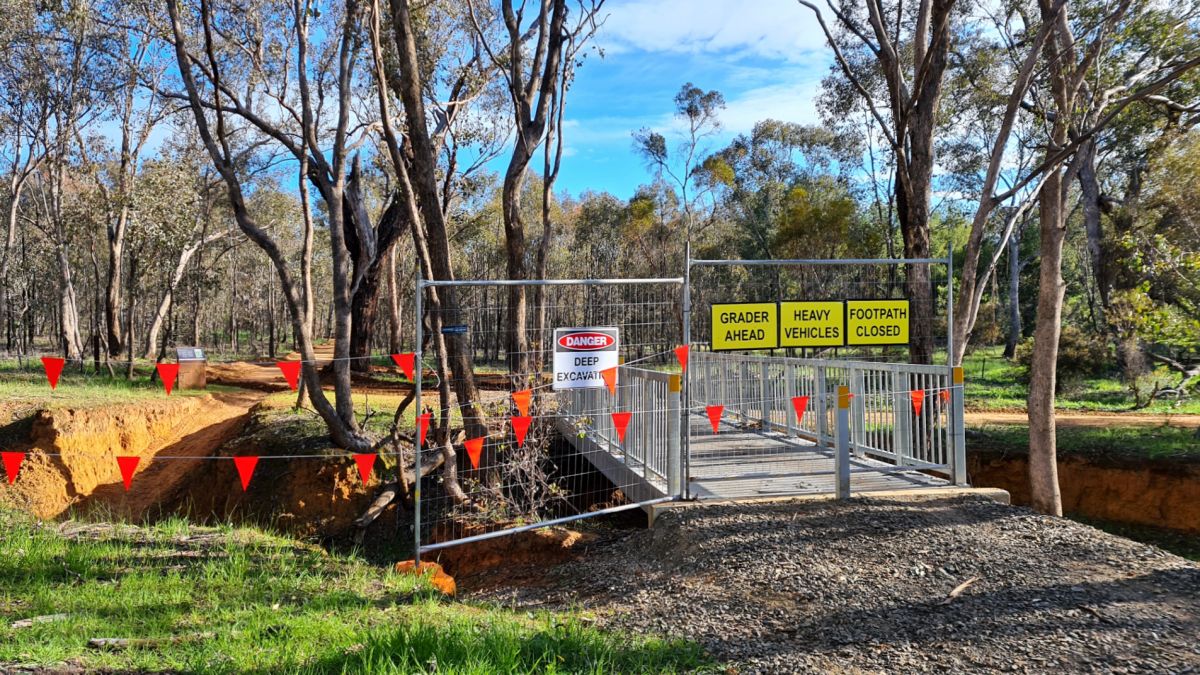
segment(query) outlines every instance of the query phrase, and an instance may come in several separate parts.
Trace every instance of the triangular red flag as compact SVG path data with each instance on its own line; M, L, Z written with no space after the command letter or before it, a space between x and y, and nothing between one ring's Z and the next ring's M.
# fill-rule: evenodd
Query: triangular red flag
M616 395L617 379L617 367L612 367L601 371L602 378L611 394Z
M527 389L525 390L517 391L512 393L512 397L515 404L522 416L529 416L529 406L532 394L531 390Z
M414 375L415 365L415 353L408 353L392 354L391 357L396 364L408 378L411 381L415 381Z
M233 458L240 478L243 491L247 490L259 457L255 456L235 456Z
M292 391L297 390L298 386L301 361L278 361L277 365L279 369L285 377Z
M432 415L431 413L425 413L418 416L417 420L418 432L418 447L422 447L424 446Z
M179 372L179 363L159 363L155 366L165 389L167 395L170 395Z
M140 460L139 456L117 456L116 460L119 466L123 481L125 490L129 491L132 479Z
M42 357L41 360L43 364L46 375L52 390L56 389L60 376L65 364L65 359L57 357Z
M484 442L484 437L465 440L464 444L473 469L478 469Z
M925 390L912 390L910 395L915 416L920 416L925 398Z
M940 391L940 398L942 402L947 404L950 402L951 396L949 389L944 389Z
M718 434L720 422L723 412L724 405L710 405L705 408L714 432Z
M688 362L689 350L689 346L685 345L682 345L677 347L673 350L681 366L681 371L686 371Z
M514 434L517 441L518 447L522 447L525 441L526 436L532 422L532 418L528 416L511 417L511 423Z
M804 414L808 406L809 400L809 396L805 395L806 396L797 396L792 398L793 405L796 413L797 424L801 424L803 419Z
M631 419L632 412L624 411L626 412L614 412L611 414L620 443L624 443L628 425Z
M364 487L369 481L370 475L377 457L377 454L355 454L353 457L358 468Z
M19 473L20 467L25 457L25 452L0 452L8 479L10 485L14 483Z

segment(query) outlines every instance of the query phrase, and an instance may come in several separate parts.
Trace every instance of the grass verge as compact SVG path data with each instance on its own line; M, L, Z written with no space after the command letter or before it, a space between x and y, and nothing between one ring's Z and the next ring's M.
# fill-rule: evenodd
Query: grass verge
M1200 458L1200 440L1195 429L1170 426L1144 427L1060 427L1056 433L1058 455L1075 455L1094 458L1148 459L1187 459ZM974 429L967 446L973 450L995 451L1014 454L1027 454L1029 450L1029 427L1022 425L985 425Z
M73 522L61 525L36 522L13 512L0 512L0 671L21 666L82 668L88 670L164 670L198 672L294 672L329 673L670 672L705 669L708 664L695 644L599 631L583 614L521 613L445 600L431 593L423 580L368 565L353 556L328 555L320 549L252 529L199 528L179 519L146 528ZM88 647L92 638L118 638L130 642L109 648ZM19 621L43 617L24 628Z

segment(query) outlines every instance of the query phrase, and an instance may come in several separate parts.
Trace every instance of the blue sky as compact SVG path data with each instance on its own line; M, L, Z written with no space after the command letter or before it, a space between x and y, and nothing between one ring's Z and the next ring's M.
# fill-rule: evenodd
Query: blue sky
M769 118L808 124L818 123L814 99L832 58L811 12L792 0L608 0L604 12L609 17L594 41L604 50L603 58L593 53L586 60L567 99L565 154L558 185L575 196L585 190L607 191L623 198L631 197L637 186L650 181L650 175L633 148L631 132L645 126L659 131L673 141L672 98L682 84L689 81L706 90L717 89L724 94L728 107L722 112L723 132L710 143L715 150L736 134L749 131L757 120Z

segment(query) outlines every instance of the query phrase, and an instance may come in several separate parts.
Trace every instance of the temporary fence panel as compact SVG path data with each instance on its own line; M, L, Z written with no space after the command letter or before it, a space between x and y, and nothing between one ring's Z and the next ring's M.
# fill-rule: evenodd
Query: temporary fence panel
M415 466L431 468L417 496L416 545L421 552L674 499L681 491L681 387L674 349L683 341L683 278L661 279L510 281L418 281L420 364L436 372L441 361L447 378L419 393L423 414L431 415L427 445L419 450ZM577 328L600 343L615 335L620 365L598 375L586 350L577 354L576 388L555 388L555 329ZM457 437L447 437L446 430L462 428Z
M818 448L837 448L838 387L847 387L846 446L853 457L869 461L855 462L856 472L922 471L945 476L957 483L965 483L961 385L948 365L931 365L936 359L946 363L952 350L952 259L912 260L792 260L778 261L690 260L688 270L690 365L688 376L689 408L696 416L714 415L725 425L776 432L811 441ZM689 452L686 462L703 462L710 475L715 465L733 478L745 471L793 472L798 459L793 447L758 444L742 447L706 445L704 452ZM692 424L691 434L707 433L706 424Z

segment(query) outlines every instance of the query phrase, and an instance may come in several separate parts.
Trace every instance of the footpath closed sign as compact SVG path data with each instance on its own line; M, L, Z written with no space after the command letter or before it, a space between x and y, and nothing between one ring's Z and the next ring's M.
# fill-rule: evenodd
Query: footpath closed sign
M712 304L711 308L712 348L715 351L769 349L778 347L778 304L772 303L761 303Z
M619 365L619 329L615 327L583 327L579 328L556 328L554 338L554 376L552 388L556 390L591 388L602 388L607 386L601 372Z
M845 345L845 325L844 306L841 301L805 301L801 302L780 302L781 347L833 347Z
M868 346L905 345L909 344L909 300L846 300L846 309L847 344Z

